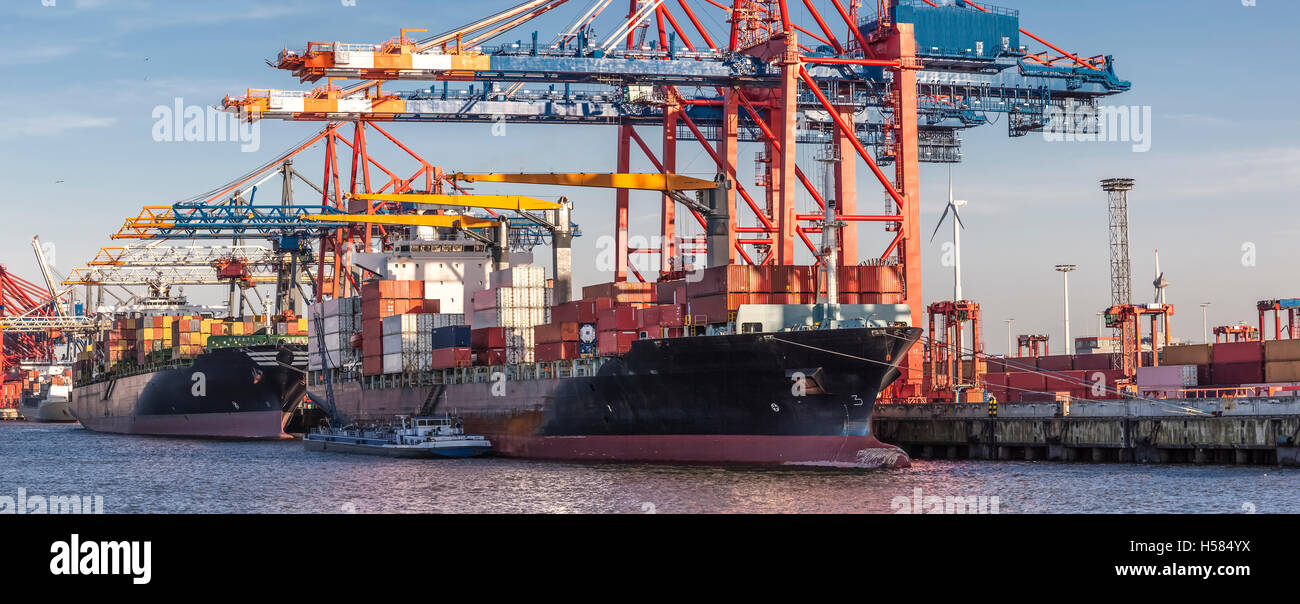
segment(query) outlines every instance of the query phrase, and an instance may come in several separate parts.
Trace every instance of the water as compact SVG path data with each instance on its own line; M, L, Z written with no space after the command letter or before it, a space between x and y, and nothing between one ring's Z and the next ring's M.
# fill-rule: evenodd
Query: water
M1001 513L1230 513L1253 509L1260 513L1300 513L1300 471L1256 466L1165 466L1070 464L1040 462L918 461L908 470L854 471L826 469L768 469L646 465L557 463L491 458L460 460L410 460L304 451L300 442L230 442L98 434L70 425L0 422L0 497L17 497L18 488L26 488L28 496L102 496L105 513L373 513L396 512L467 513L890 513L920 490L923 497L997 497Z

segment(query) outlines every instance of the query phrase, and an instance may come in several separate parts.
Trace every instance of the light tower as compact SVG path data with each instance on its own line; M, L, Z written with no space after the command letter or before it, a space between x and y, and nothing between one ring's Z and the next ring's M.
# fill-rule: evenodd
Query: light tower
M1108 193L1110 248L1112 305L1132 305L1131 267L1128 227L1129 223L1128 201L1127 197L1134 185L1134 180L1129 178L1113 178L1102 181L1102 189Z
M1199 305L1203 311L1203 343L1208 343L1208 307L1213 303L1209 302L1204 302Z
M1070 334L1068 273L1077 270L1077 266L1068 264L1055 265L1055 270L1063 274L1064 282L1064 318L1065 354L1072 354L1071 349L1072 344Z
M1007 351L1006 356L1011 358L1012 354L1011 352L1013 344L1012 328L1015 321L1014 317L1003 321L1007 324Z

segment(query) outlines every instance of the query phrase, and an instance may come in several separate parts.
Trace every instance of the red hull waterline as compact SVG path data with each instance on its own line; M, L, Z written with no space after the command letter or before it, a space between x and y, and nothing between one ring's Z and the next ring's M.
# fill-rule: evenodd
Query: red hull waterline
M250 412L115 416L91 418L80 418L83 426L91 431L144 435L245 439L283 439L292 437L283 431L290 416L280 410Z
M515 436L499 434L489 435L495 454L510 457L573 461L599 461L656 463L823 466L853 468L910 468L910 460L903 450L881 442L873 436L770 436L726 435L546 436Z

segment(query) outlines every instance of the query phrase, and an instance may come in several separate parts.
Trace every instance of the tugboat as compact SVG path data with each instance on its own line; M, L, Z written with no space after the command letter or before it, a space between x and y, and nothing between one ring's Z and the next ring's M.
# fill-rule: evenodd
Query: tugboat
M399 425L370 428L351 426L336 429L330 428L314 429L304 437L304 448L311 451L332 451L409 458L454 457L473 457L483 455L491 450L491 442L479 435L465 435L461 422L450 417L402 416Z

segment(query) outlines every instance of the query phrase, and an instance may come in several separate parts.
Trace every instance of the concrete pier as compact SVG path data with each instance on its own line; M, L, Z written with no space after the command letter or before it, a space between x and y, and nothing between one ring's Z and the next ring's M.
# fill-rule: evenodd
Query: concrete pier
M873 432L881 441L900 446L915 459L1033 460L1106 463L1168 463L1300 466L1300 397L1215 399L1192 401L1156 401L1148 400L1072 402L1067 409L1059 403L999 403L994 417L985 404L877 405L873 416Z

